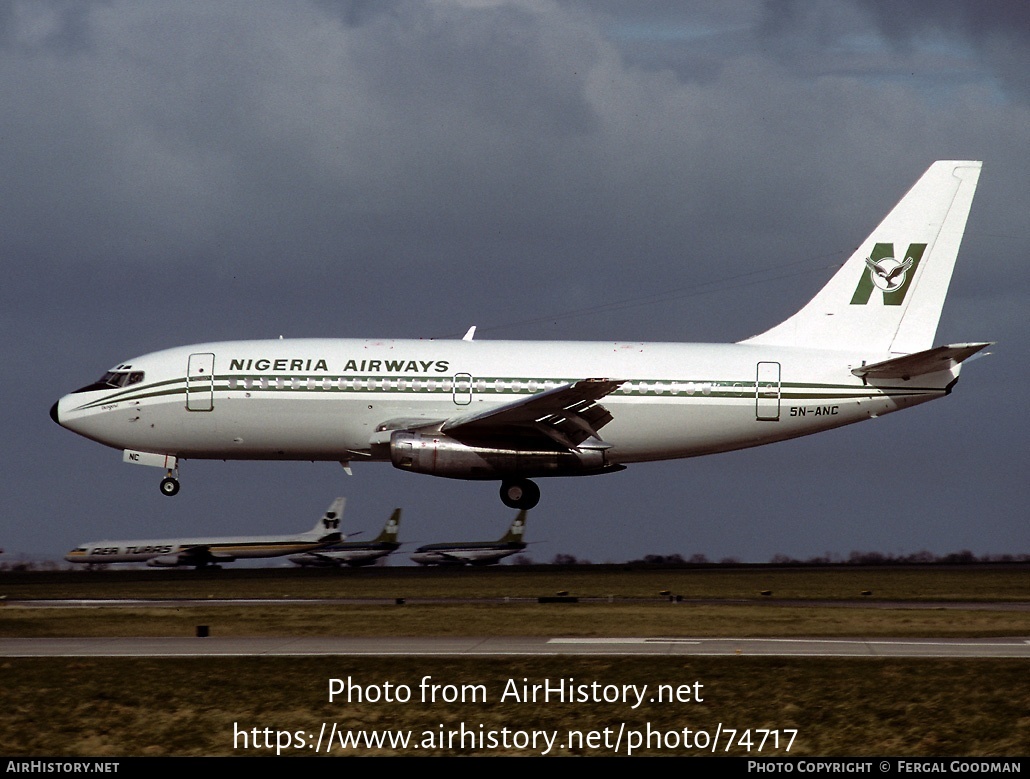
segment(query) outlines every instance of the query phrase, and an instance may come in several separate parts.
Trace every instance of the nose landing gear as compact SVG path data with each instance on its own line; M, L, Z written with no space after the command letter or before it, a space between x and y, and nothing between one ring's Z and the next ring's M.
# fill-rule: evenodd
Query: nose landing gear
M503 504L510 508L530 510L538 504L540 497L539 487L533 482L527 479L503 480L500 489L500 497Z

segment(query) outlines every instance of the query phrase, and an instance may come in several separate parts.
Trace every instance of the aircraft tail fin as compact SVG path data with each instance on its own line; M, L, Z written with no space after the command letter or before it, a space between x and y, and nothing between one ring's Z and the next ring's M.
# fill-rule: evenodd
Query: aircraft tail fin
M524 530L527 514L527 510L523 509L518 513L505 535L500 538L498 543L516 543L521 542Z
M308 534L315 536L321 540L329 540L331 539L321 537L334 534L337 536L336 540L342 540L342 536L339 530L346 498L341 497L337 497L331 504Z
M373 543L397 543L399 524L401 516L401 508L396 508L389 518L378 536L373 541Z
M979 161L936 161L931 166L840 269L804 308L782 323L741 343L798 346L831 350L911 354L931 349L982 165Z

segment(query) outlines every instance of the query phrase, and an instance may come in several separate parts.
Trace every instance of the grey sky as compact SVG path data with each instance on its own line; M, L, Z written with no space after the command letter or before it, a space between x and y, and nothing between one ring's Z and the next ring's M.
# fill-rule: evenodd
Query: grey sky
M358 466L350 479L334 464L187 462L180 495L171 501L157 493L158 470L121 465L119 454L58 429L46 415L53 400L134 355L196 341L279 336L453 337L476 323L482 338L732 341L765 330L804 303L934 159L982 158L984 170L937 341L998 340L992 356L969 365L952 397L883 420L752 451L632 468L608 477L541 480L543 499L526 530L537 560L561 551L600 561L672 552L754 560L856 550L1029 552L1026 417L1030 106L1030 12L1024 2L736 2L716 3L518 2L112 2L8 2L0 5L0 234L7 389L0 548L55 556L86 539L302 531L336 494L348 496L347 528L377 529L395 505L405 508L402 541L498 537L511 520L492 483L467 483L401 474L385 464Z

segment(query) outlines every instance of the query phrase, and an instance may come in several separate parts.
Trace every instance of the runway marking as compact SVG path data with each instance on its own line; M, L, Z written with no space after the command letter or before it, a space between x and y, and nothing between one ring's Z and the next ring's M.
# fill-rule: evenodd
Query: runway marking
M968 645L1011 646L1015 647L1030 644L1030 640L1024 640L1022 644L982 639L957 638L952 640L942 641L918 640L911 641L901 640L823 639L817 638L754 638L716 637L698 639L676 638L598 638L557 638L549 639L548 643L591 644L650 644L659 643L699 645L706 642L761 643L830 644L856 645L865 646L874 645L897 646L901 645L922 646L957 646Z
M653 643L700 644L706 640L727 640L725 639L695 639L663 638L659 639L651 638L598 638L553 638L548 640L548 643L585 644L630 644Z

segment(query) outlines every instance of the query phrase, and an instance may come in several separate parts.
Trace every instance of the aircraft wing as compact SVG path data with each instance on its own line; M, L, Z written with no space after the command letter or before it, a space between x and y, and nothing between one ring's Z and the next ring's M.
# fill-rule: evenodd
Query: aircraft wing
M230 562L236 561L236 557L232 555L212 552L209 546L203 545L190 547L180 553L180 557L187 561L183 564L209 563Z
M336 565L344 561L345 558L328 553L324 550L320 551L310 551L306 552L301 555L294 555L294 557L305 557L319 560L326 564Z
M612 419L611 413L597 402L620 387L624 382L619 380L593 378L561 386L493 408L450 418L442 425L441 432L460 440L467 437L476 438L493 437L502 432L533 432L543 434L568 449L584 448L603 449L609 447L600 438L598 431Z
M467 558L463 556L452 553L454 552L442 551L438 551L434 553L443 560L463 564L467 562Z
M207 545L197 545L188 547L178 552L153 558L147 561L147 565L154 567L203 566L208 564L224 562L233 562L236 558L230 555L212 553Z

